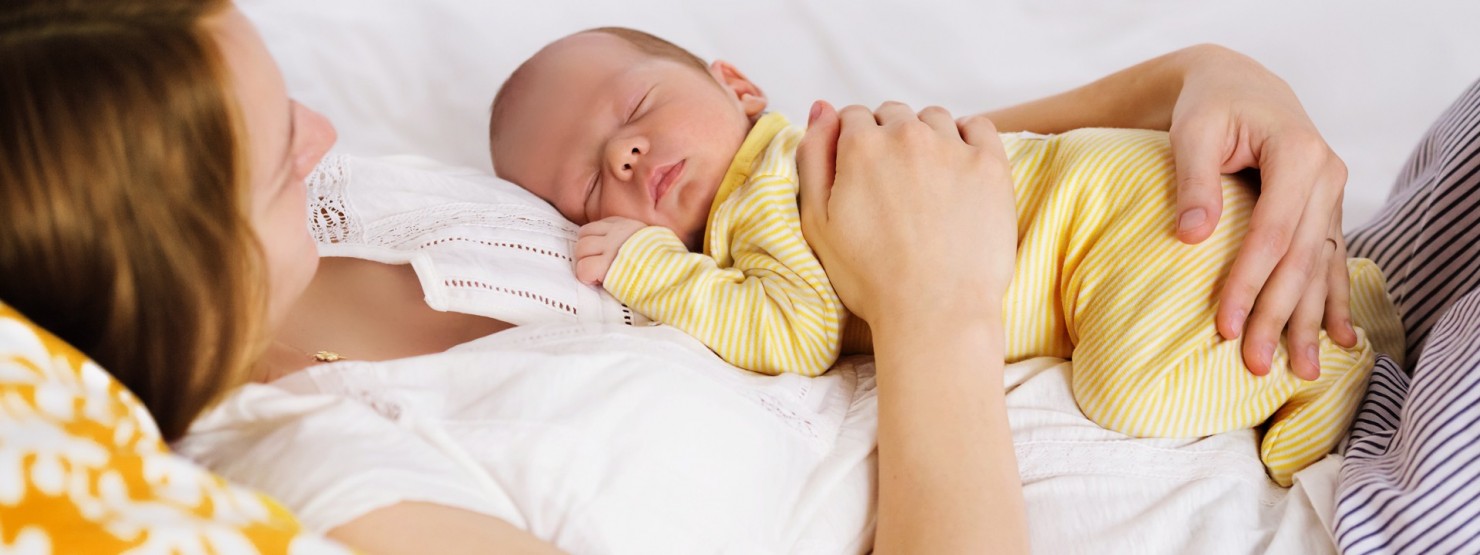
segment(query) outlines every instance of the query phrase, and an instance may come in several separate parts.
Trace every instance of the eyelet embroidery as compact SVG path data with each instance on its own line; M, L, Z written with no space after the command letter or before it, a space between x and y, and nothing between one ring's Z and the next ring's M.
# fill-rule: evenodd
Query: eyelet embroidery
M308 212L310 232L317 242L328 244L352 242L359 242L364 234L357 222L349 216L350 210L344 191L350 177L348 158L341 155L331 155L324 158L305 180L308 196L309 208Z
M578 314L576 308L572 305L554 300L538 294L523 290L519 290L498 286L475 280L455 279L449 279L442 282L446 287L473 288L495 291L512 295L540 302L555 309L574 315Z
M469 242L492 247L507 248L515 249L538 254L555 258L568 262L573 262L573 258L563 253L522 244L507 242L497 242L461 237L448 237L425 242L415 248L419 250L452 242Z
M430 254L435 266L439 261L465 258L467 249L506 249L534 256L526 256L505 252L491 255L502 264L531 264L527 267L538 272L569 272L575 258L569 252L579 228L538 206L500 195L488 195L489 202L460 202L442 197L423 205L408 206L406 211L370 218L360 214L350 196L351 179L358 177L365 183L363 194L372 194L388 185L391 192L415 189L396 189L395 185L420 176L415 173L397 174L397 168L385 167L386 175L377 174L378 162L340 155L327 156L307 179L309 227L314 238L322 245L363 245ZM464 295L453 295L472 311L497 318L500 304L533 302L573 317L596 310L605 319L628 326L645 324L646 320L604 293L600 301L583 309L576 288L567 289L559 282L532 284L526 278L503 280L498 274L482 280L466 278L480 276L479 269L462 262L440 270L457 278L440 279L435 283L449 290L473 290ZM458 178L433 172L424 175L430 180ZM361 177L354 174L359 171L371 172Z

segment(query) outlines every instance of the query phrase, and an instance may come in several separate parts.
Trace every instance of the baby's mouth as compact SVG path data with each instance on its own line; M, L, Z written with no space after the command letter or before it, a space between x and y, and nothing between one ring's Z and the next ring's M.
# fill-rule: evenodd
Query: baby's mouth
M658 168L654 172L656 179L650 181L649 187L651 196L653 200L655 208L668 191L672 189L682 175L687 160L680 160L679 162Z

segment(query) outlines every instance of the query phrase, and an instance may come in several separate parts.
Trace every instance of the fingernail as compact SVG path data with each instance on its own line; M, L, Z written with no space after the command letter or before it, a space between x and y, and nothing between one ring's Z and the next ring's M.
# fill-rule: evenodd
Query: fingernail
M1258 348L1259 356L1261 361L1267 364L1272 364L1274 346L1269 343L1263 343Z
M1319 349L1314 346L1307 347L1307 362L1310 366L1312 379L1319 377L1320 369Z
M822 107L822 101L819 100L814 102L811 108L808 120L809 125L813 123L819 117Z
M1199 227L1205 223L1206 219L1206 211L1201 208L1194 208L1183 212L1179 219L1179 229L1182 231L1188 231Z
M1238 336L1243 330L1246 317L1246 312L1243 310L1238 310L1233 314L1232 326L1235 336Z

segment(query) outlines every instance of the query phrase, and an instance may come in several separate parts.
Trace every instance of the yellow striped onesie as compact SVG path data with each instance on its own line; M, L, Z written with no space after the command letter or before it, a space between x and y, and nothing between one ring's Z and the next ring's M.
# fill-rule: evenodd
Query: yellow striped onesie
M1246 231L1254 200L1253 188L1233 176L1224 177L1224 214L1214 235L1199 245L1183 245L1173 234L1175 199L1173 161L1164 131L1086 129L1049 137L1021 134L1001 135L1011 162L1016 193L1019 239L1016 272L1003 304L1008 363L1043 355L1073 359L1073 393L1087 417L1109 429L1140 437L1197 437L1271 422L1261 445L1261 457L1274 481L1288 486L1294 472L1322 458L1342 437L1356 409L1377 351L1401 355L1402 329L1377 267L1367 260L1349 259L1353 316L1360 342L1352 350L1342 349L1321 333L1322 378L1309 383L1292 376L1283 344L1277 351L1270 376L1252 376L1241 361L1241 340L1224 341L1214 327L1216 299ZM693 334L734 365L768 373L787 371L813 375L824 371L838 353L846 315L802 237L796 208L795 147L803 131L786 127L780 116L766 116L753 129L721 187L708 222L704 255L689 253L670 231L649 226L622 247L605 283L614 295L636 310ZM867 345L849 342L847 352L867 352Z

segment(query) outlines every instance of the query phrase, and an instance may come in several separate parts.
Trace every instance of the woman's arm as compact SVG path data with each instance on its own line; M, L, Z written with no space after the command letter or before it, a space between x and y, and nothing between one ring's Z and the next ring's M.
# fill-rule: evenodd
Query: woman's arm
M556 554L561 552L552 546L500 519L444 505L416 502L403 502L375 510L329 531L328 537L368 554L479 554L493 552L505 554Z
M1004 400L1002 298L1013 274L1016 240L1015 211L1006 155L990 121L976 117L959 126L944 109L930 108L917 115L901 104L887 103L875 113L854 105L838 113L819 101L799 152L804 234L817 253L837 293L873 330L879 400L877 553L1028 552L1026 516Z
M1003 369L1003 338L1000 306L957 313L881 320L874 330L879 402L878 459L879 492L875 553L1028 553L1026 514L1016 458L1006 415Z
M1210 45L1199 45L1160 56L1115 73L1076 89L1009 107L983 113L1003 132L1030 131L1041 133L1060 133L1087 127L1107 127L1166 130L1170 128L1173 110L1185 76L1198 64L1197 58L1222 55L1223 48Z
M1219 174L1254 168L1261 170L1262 184L1248 234L1220 298L1217 320L1219 331L1228 339L1247 333L1243 346L1245 362L1257 374L1267 373L1274 348L1285 328L1295 372L1312 380L1319 372L1318 360L1306 355L1317 343L1322 325L1339 344L1353 346L1357 338L1350 324L1344 243L1341 232L1341 202L1347 168L1325 142L1286 83L1249 57L1217 45L1197 45L1146 61L1079 88L1050 97L986 113L1001 129L1058 132L1081 127L1127 127L1169 130L1176 159L1179 205L1175 224L1182 241L1196 244L1210 236L1222 212Z

